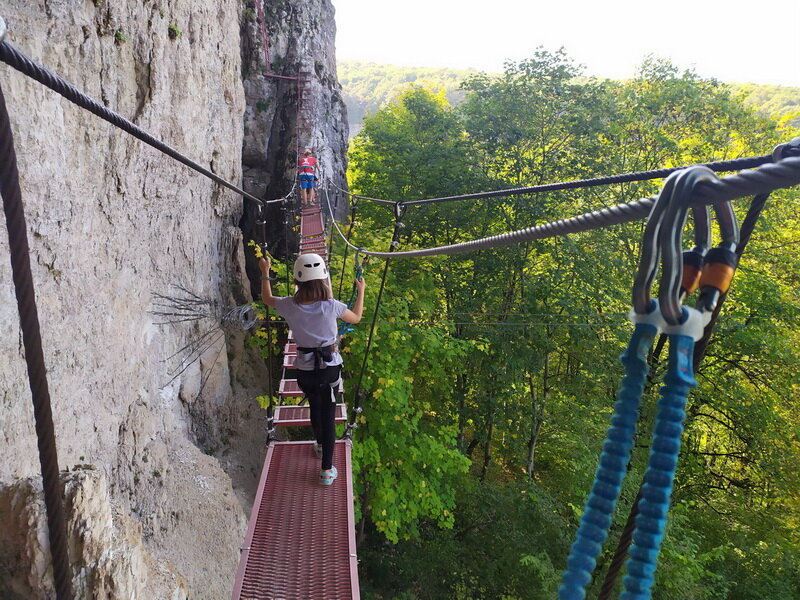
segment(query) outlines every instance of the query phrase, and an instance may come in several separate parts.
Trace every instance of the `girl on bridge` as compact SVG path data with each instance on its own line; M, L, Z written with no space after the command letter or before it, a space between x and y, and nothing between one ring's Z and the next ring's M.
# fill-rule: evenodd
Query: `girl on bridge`
M315 450L321 459L320 484L330 486L339 474L332 463L335 439L335 419L336 399L341 383L342 359L337 346L337 318L353 324L359 323L362 318L365 286L363 278L356 279L357 295L352 311L346 304L332 298L328 269L322 257L316 254L302 254L295 260L293 272L296 288L295 296L273 297L269 277L270 257L260 259L262 301L285 318L294 335L298 348L296 363L298 384L308 400L312 426L316 442Z

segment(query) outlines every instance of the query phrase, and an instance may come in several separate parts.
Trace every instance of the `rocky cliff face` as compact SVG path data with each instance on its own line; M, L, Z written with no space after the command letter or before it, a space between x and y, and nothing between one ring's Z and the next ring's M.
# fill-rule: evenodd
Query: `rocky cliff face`
M345 158L348 136L347 115L336 73L334 11L330 0L274 0L265 4L261 12L253 1L248 1L242 30L243 54L243 78L247 107L244 120L244 142L243 157L245 190L259 197L274 199L285 196L292 190L299 151L311 147L319 162L319 185L328 180L340 188L345 186ZM268 240L279 240L285 236L284 220L287 214L282 205L270 205L266 210ZM256 219L253 205L247 203L242 228L249 239L259 239L253 223ZM334 211L339 218L344 215L346 203L340 200ZM275 255L284 256L282 244L269 245ZM288 200L288 208L296 208L295 197ZM331 195L331 205L337 204L337 198Z
M243 334L219 326L220 309L249 301L241 233L242 199L75 106L0 63L0 78L14 130L60 462L65 486L70 552L77 598L223 598L229 595L263 448L263 425L252 396L263 392L263 364L243 345ZM259 51L250 35L252 8L237 0L191 1L5 0L0 11L9 26L8 41L82 90L226 179L239 184L244 166L249 180L275 186L290 179L294 158L283 150L291 130L291 93L263 86L256 95L244 90L258 82L242 74ZM8 259L0 260L0 592L2 598L45 598L53 595L33 417ZM321 103L337 95L333 61L332 10L328 1L269 2L273 53L316 69ZM176 284L207 300L210 319L156 326L153 294L181 295ZM341 176L346 125L334 103L328 124L316 133L324 168ZM296 26L309 29L315 43L297 45ZM6 234L0 235L0 257L9 255ZM271 133L267 138L254 135L256 127Z

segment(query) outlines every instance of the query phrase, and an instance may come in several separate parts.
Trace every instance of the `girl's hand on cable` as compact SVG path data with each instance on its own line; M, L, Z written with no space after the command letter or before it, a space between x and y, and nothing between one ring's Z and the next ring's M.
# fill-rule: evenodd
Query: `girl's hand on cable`
M359 292L363 293L365 289L365 282L362 275L362 277L356 278L355 281L356 286Z
M263 276L268 276L270 271L271 263L269 257L259 258L258 264L260 269Z

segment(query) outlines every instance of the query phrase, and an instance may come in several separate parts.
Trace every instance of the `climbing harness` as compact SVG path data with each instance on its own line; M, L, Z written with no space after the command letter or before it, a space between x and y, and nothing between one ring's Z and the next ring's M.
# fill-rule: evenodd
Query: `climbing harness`
M681 306L682 295L691 291L691 283L681 292L680 248L681 234L695 191L701 182L715 180L713 172L703 167L695 167L670 175L653 205L643 238L640 262L633 286L631 319L635 325L631 340L621 358L625 373L594 481L567 564L559 594L560 600L582 600L609 529L632 449L640 402L648 372L647 355L657 334L665 331L670 341L668 366L655 423L650 455L644 480L624 587L623 600L645 600L649 598L676 469L688 391L697 384L692 375L693 343L701 338L716 296L726 291L731 278L718 276L719 263L727 264L722 252L738 242L738 228L731 207L714 207L722 235L719 256L707 255L698 282L703 291L696 309ZM696 210L695 247L685 255L692 255L683 271L691 273L685 279L692 282L698 279L692 272L697 262L696 257L705 255L708 244L708 218ZM649 297L660 259L662 264L659 301Z
M297 351L306 354L313 354L314 358L314 371L318 371L324 367L324 363L331 362L333 353L338 352L338 347L334 344L326 346L320 347L297 347Z

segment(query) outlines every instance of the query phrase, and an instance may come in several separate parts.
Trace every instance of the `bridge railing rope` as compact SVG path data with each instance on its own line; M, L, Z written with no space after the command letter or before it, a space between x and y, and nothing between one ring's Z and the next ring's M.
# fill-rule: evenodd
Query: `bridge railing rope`
M346 244L366 255L378 257L411 258L427 256L448 255L471 251L502 247L525 242L583 232L642 219L648 216L656 198L650 197L608 207L574 217L551 222L523 229L455 244L408 251L386 252L374 251L358 247L347 240L340 230L335 229ZM763 194L800 184L800 156L791 155L775 163L764 164L756 170L747 170L712 181L701 182L694 192L692 206L710 205L752 195ZM402 202L397 204L403 206L407 204Z

